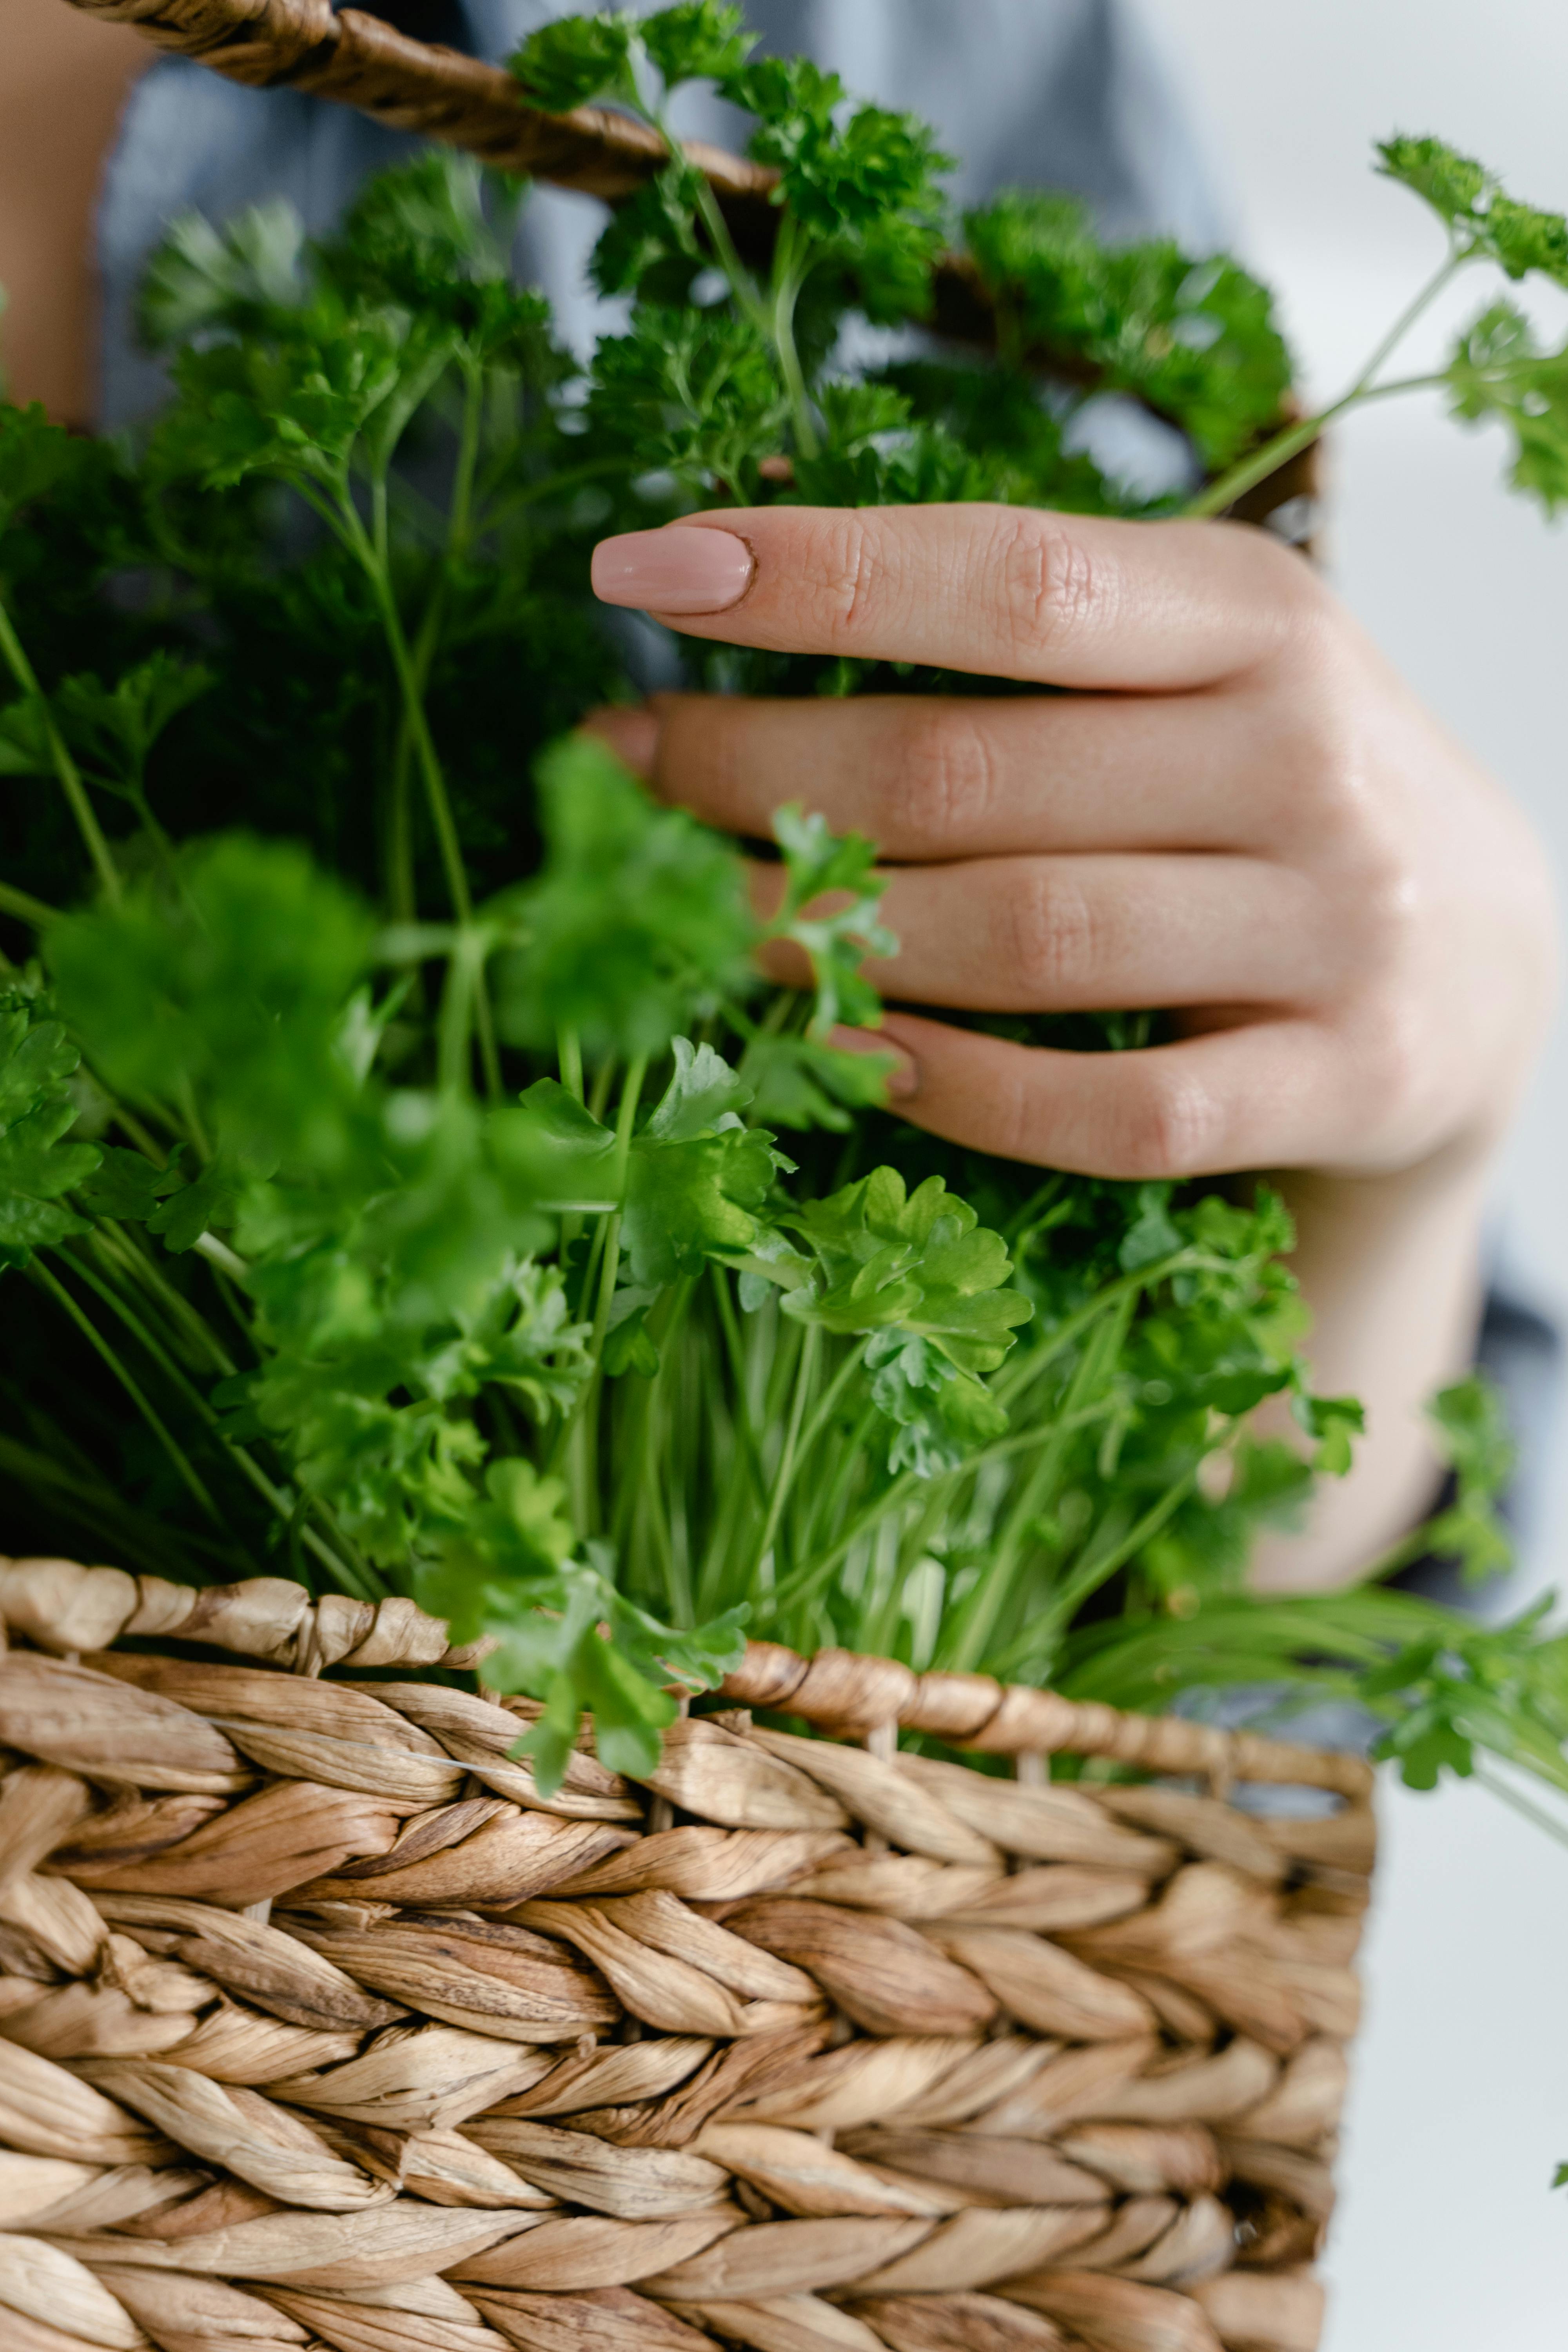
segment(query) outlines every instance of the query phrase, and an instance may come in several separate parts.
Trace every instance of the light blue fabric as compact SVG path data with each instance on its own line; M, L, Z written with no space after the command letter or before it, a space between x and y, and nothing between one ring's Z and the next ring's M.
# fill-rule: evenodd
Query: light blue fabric
M840 72L849 89L932 121L963 165L954 186L964 202L1012 182L1068 188L1088 198L1105 231L1121 237L1165 230L1200 251L1226 243L1228 224L1163 63L1126 0L752 0L747 13L769 50L808 53ZM349 110L286 91L256 91L225 82L200 65L169 58L154 66L133 91L103 186L98 235L104 289L100 421L111 428L144 415L160 399L163 373L133 339L133 297L147 260L173 217L194 207L218 223L254 202L280 195L295 205L312 233L329 228L366 176L409 152L415 142ZM595 308L584 284L584 263L604 214L594 199L540 189L529 207L519 248L519 273L550 295L566 336L580 348L593 341ZM572 0L468 0L462 11L473 53L500 60L539 23L572 12ZM678 120L682 131L737 143L745 126L709 93L690 92ZM396 19L396 0L384 0L380 14Z

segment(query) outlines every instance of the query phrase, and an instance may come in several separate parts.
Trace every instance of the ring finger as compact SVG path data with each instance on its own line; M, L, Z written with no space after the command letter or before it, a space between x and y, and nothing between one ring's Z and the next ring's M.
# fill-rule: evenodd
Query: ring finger
M889 997L966 1010L1027 1013L1160 1006L1281 1005L1316 1002L1333 990L1342 950L1316 884L1294 870L1240 857L1132 856L980 857L957 866L903 866L891 871L882 903L883 919L900 944L896 956L867 964L868 976ZM779 978L798 977L779 960L773 967Z

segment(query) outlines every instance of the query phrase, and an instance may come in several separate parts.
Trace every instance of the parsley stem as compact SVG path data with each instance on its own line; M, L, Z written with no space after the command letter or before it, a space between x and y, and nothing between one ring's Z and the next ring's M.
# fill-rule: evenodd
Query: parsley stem
M482 365L468 353L462 362L464 388L461 422L449 517L447 552L449 561L460 561L467 555L472 535L475 480L483 416L484 374Z
M1422 315L1473 256L1454 251L1405 309L1344 393L1309 417L1281 430L1220 475L1182 509L1189 519L1217 516L1316 439L1331 422L1366 402L1426 387L1442 380L1441 376L1423 375L1378 385L1373 379Z
M1057 1586L1045 1608L999 1655L986 1657L988 1669L1004 1675L1046 1640L1053 1641L1064 1633L1079 1609L1156 1535L1196 1486L1200 1467L1196 1464L1164 1492L1108 1551L1081 1558L1077 1568Z
M798 257L800 238L797 222L787 213L782 221L774 248L772 310L768 327L790 403L798 452L804 458L816 458L821 451L795 333L795 311L810 265Z
M1522 1791L1515 1790L1508 1781L1478 1762L1473 1768L1472 1776L1477 1783L1527 1821L1562 1844L1568 1846L1568 1823L1531 1801Z
M107 1218L95 1225L92 1239L96 1251L110 1268L139 1284L157 1303L171 1327L177 1326L184 1331L187 1347L201 1351L219 1378L233 1377L237 1367L203 1315L167 1279L145 1247L135 1244L122 1226Z
M37 929L58 919L58 911L24 891L0 881L0 913Z
M1365 363L1351 391L1353 397L1368 391L1385 363L1426 310L1474 256L1456 249L1401 312Z
M222 1527L225 1523L208 1489L146 1394L70 1293L40 1258L35 1258L29 1271L31 1277L57 1301L125 1391L164 1453L181 1482L215 1526Z
M814 1380L823 1336L819 1325L808 1326L799 1354L790 1415L762 1530L754 1548L746 1586L754 1584L773 1547L795 1476L803 1421Z
M71 1268L136 1339L242 1475L246 1477L278 1517L288 1522L296 1507L255 1461L244 1446L228 1438L216 1413L127 1302L70 1253L64 1253Z
M620 1261L621 1209L617 1206L600 1222L602 1245L596 1303L590 1342L593 1367L557 1449L557 1455L569 1449L573 1470L574 1505L579 1526L589 1531L597 1522L596 1428L604 1380L603 1355ZM616 1136L616 1198L624 1200L635 1121L648 1061L646 1055L634 1057L628 1064L617 1115Z
M341 503L339 531L362 563L381 615L384 633L401 689L405 713L426 788L426 799L454 914L463 929L472 926L472 901L442 767L428 724L421 682L397 605L388 569L371 541L350 496L345 492ZM487 1092L492 1100L500 1099L501 1076L488 992L482 971L473 987L473 1012Z
M60 733L49 704L14 626L5 604L0 600L0 649L22 694L36 706L41 719L54 770L79 828L108 903L117 907L121 900L121 883L81 776Z

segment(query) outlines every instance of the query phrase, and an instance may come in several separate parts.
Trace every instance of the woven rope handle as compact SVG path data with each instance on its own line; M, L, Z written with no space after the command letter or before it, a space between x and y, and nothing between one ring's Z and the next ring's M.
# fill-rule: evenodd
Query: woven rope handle
M162 50L195 58L226 78L255 88L286 87L368 111L387 125L466 149L496 168L615 200L628 195L658 168L668 151L656 133L619 113L587 107L559 116L524 106L516 81L503 68L408 37L374 16L351 8L336 14L327 0L68 0L85 14L133 26ZM725 199L765 205L774 174L718 148L692 142L687 152Z
M1159 1774L1200 1776L1222 1790L1238 1780L1316 1787L1357 1801L1371 1790L1373 1773L1361 1758L1215 1728L1172 1717L1146 1717L972 1675L919 1674L894 1661L830 1648L807 1660L780 1645L753 1642L721 1692L735 1705L792 1715L848 1738L888 1739L891 1727L929 1734L952 1746L1023 1758L1061 1753L1104 1759ZM488 1644L449 1645L447 1627L400 1597L372 1604L333 1594L313 1601L304 1587L286 1579L256 1579L227 1586L195 1588L110 1569L49 1559L0 1560L0 1631L59 1655L102 1652L125 1636L174 1638L232 1651L313 1676L330 1665L356 1669L436 1665L467 1671L479 1664Z

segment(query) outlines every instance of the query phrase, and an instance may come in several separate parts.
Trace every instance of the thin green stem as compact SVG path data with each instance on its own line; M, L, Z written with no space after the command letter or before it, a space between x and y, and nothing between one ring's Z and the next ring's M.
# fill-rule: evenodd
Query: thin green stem
M1476 1763L1472 1776L1477 1783L1534 1826L1563 1845L1568 1846L1568 1824L1487 1769L1483 1763Z
M799 455L810 460L820 454L820 446L795 333L795 313L810 263L801 256L798 225L787 215L782 221L774 250L770 332L788 395Z
M58 911L24 891L0 881L0 914L5 915L37 929L40 929L58 919Z
M596 1432L604 1381L603 1356L620 1262L621 1208L617 1207L602 1218L596 1240L599 1255L596 1297L590 1342L593 1369L558 1444L556 1459L565 1455L571 1465L571 1488L578 1525L589 1532L596 1529L600 1518L596 1473ZM615 1197L624 1199L635 1122L647 1066L647 1056L638 1056L628 1064L616 1120Z
M28 1273L59 1305L125 1391L159 1444L182 1483L215 1526L223 1527L223 1519L210 1493L149 1398L69 1292L41 1259L35 1258Z
M107 1220L96 1225L91 1237L94 1248L110 1267L137 1282L158 1305L171 1326L178 1326L184 1333L187 1344L205 1357L209 1368L221 1378L232 1377L237 1367L207 1322L177 1288L171 1285L145 1247L138 1247L121 1227Z
M1466 252L1451 252L1443 265L1422 288L1384 336L1346 391L1312 415L1283 429L1224 472L1188 503L1183 513L1196 519L1222 514L1240 498L1314 441L1332 420L1369 401L1426 387L1444 379L1426 374L1381 385L1374 381L1379 372L1427 309L1473 256Z
M800 1466L803 1470L846 1389L862 1366L869 1341L868 1338L859 1340L853 1346L825 1390L801 1435L799 1453Z
M1394 321L1364 364L1352 390L1352 395L1363 393L1373 385L1380 371L1437 297L1474 257L1472 253L1452 250L1444 264L1419 290Z
M742 313L771 341L772 322L768 306L758 289L756 280L742 260L713 191L704 175L699 174L697 205L719 265ZM679 152L679 144L666 130L664 134L675 151Z
M1196 1486L1200 1465L1194 1465L1146 1510L1121 1539L1109 1550L1084 1561L1054 1591L1047 1607L993 1664L993 1670L1002 1674L1042 1642L1064 1633L1079 1608L1155 1536Z
M426 788L427 804L454 914L461 927L472 925L472 901L442 766L429 729L420 678L399 612L388 570L365 530L351 497L345 490L341 506L340 533L358 558L373 590L402 696L405 714ZM481 972L474 990L474 1017L487 1091L492 1100L499 1100L501 1089L500 1065L487 990Z
M1123 1297L1118 1312L1101 1325L1081 1357L1039 1457L1013 1502L992 1558L978 1585L961 1611L942 1653L942 1664L960 1671L973 1670L987 1648L1005 1607L1011 1599L1024 1559L1026 1540L1060 1475L1072 1433L1073 1419L1117 1355L1136 1303L1136 1293Z
M4 602L0 600L0 651L23 694L37 706L42 720L54 770L79 828L107 901L113 907L121 904L121 883L81 776L58 729L50 708Z
M766 1494L766 1479L752 1416L745 1355L727 1271L712 1262L709 1269L718 1306L719 1319L730 1361L732 1396L731 1412L741 1454L752 1475L759 1502Z
M110 1286L100 1280L75 1255L66 1254L72 1269L135 1338L235 1465L282 1521L289 1520L294 1506L243 1446L229 1439L223 1430L220 1418L132 1307Z
M802 1427L821 1345L821 1327L813 1324L806 1330L797 1363L790 1416L778 1465L773 1478L763 1524L754 1549L746 1582L748 1590L753 1585L773 1546L795 1476Z
M448 527L447 553L450 560L458 561L467 555L473 533L475 481L483 418L484 376L483 366L469 355L463 362L464 395Z

